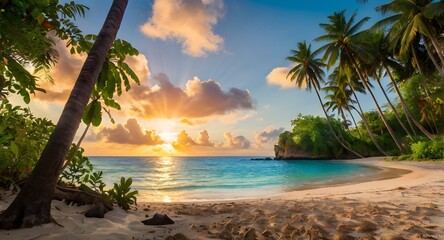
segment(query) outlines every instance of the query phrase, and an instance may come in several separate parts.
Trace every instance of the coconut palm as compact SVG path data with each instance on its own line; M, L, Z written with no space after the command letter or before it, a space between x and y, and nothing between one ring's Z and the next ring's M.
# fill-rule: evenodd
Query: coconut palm
M124 14L128 0L114 0L104 24L83 66L59 120L30 177L10 206L0 216L0 228L5 229L9 229L21 227L30 227L51 222L51 217L50 213L52 196L59 177L59 171L62 166L70 146L81 121L83 113L86 107L92 91L108 52L112 45L115 38Z
M399 48L398 52L401 56L404 55L411 50L412 43L414 43L415 38L419 35L425 47L430 58L438 71L440 72L441 76L444 76L444 48L443 44L439 42L439 37L443 32L442 25L441 25L444 18L444 2L435 2L432 0L395 0L389 3L380 6L376 8L383 13L392 13L394 14L379 22L378 25L389 25L389 36L391 40L391 45L393 49ZM439 64L434 55L435 53L438 57L441 64Z
M324 81L323 77L325 72L321 69L326 66L320 59L316 58L316 53L311 52L311 45L307 45L305 41L297 43L298 49L296 50L291 50L292 56L286 58L297 65L288 72L287 78L290 77L290 80L295 82L298 88L302 89L304 85L309 92L312 89L314 89L319 100L323 111L326 117L328 125L332 133L337 141L346 149L357 156L362 158L362 155L356 152L349 147L345 145L342 139L337 136L329 119L329 117L326 111L319 93L320 88L321 90L321 85Z
M368 82L368 77L363 70L362 64L367 61L371 61L373 58L371 54L358 40L361 33L359 30L369 18L367 17L360 20L355 24L356 11L347 21L344 10L340 12L336 12L332 15L328 17L330 21L329 23L321 23L320 26L325 30L326 34L314 40L317 41L328 42L316 51L319 52L324 51L323 61L326 62L328 67L334 67L339 58L339 65L341 69L354 69L364 87L371 97L386 128L400 151L403 153L404 149L396 134L388 123L378 103Z
M399 69L402 68L401 64L395 59L393 59L389 46L388 38L383 31L374 29L367 31L364 38L367 39L369 44L368 47L372 49L372 54L374 57L374 61L370 64L375 72L381 71L388 76L392 84L393 88L397 94L401 105L404 111L407 120L414 133L414 129L411 122L425 135L430 139L432 139L432 134L424 128L418 120L413 116L406 103L403 97L391 72L391 68L395 68ZM400 119L399 115L396 110L393 106L388 98L386 93L379 80L375 79L382 90L387 100L394 112L398 120L407 133L409 132Z
M365 116L360 103L356 95L356 92L364 92L363 86L357 81L350 81L346 74L337 67L334 72L329 76L329 86L325 90L331 90L338 93L334 94L338 97L340 96L344 99L340 102L343 102L343 107L347 109L356 125L353 115L351 110L355 110L361 118L364 125L371 140L380 153L387 156L387 154L378 143L370 126ZM356 74L350 74L352 78L356 76ZM353 106L357 103L358 109ZM343 69L346 71L350 71L350 69Z

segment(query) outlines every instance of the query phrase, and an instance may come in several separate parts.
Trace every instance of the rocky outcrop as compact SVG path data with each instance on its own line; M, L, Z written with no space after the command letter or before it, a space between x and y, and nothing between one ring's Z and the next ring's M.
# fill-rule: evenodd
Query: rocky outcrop
M286 144L285 146L275 145L274 147L275 155L275 159L282 160L288 160L293 159L298 160L298 159L302 160L319 159L331 159L331 157L327 156L318 156L312 155L308 152L300 149L298 149L297 145L292 145Z

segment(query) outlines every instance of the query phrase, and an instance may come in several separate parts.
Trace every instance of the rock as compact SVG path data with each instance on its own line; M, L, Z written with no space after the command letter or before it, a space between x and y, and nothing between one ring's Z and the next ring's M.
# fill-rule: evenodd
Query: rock
M245 234L242 234L241 239L244 240L256 240L258 239L258 235L257 237L256 232L254 228L249 228L248 230L243 233Z
M108 210L104 205L103 203L97 203L90 209L84 213L84 216L90 218L104 218L105 213L109 212L108 211Z
M169 236L164 240L191 240L183 234L182 233L178 233L173 236Z
M143 224L148 225L165 225L174 224L175 222L169 217L165 214L160 214L156 213L152 218L141 221Z

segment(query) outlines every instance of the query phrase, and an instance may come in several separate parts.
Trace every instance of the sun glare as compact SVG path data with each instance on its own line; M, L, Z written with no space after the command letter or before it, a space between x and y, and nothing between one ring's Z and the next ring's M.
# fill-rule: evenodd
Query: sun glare
M164 141L167 143L170 143L174 142L177 138L178 133L176 132L170 132L167 131L159 133L159 135L162 139ZM170 145L172 144L168 144Z
M171 143L165 143L167 144L163 144L159 146L161 151L164 156L172 155L176 152L174 148Z

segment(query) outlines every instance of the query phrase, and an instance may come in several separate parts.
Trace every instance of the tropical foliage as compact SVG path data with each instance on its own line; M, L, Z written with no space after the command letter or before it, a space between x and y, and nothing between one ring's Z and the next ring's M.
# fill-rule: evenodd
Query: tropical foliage
M9 186L10 184L19 182L27 178L32 170L51 133L54 128L54 124L47 119L34 117L28 108L13 106L5 99L0 102L0 186Z
M89 61L91 71L83 71L84 82L90 84L91 90L87 95L83 94L87 88L76 86L81 90L81 94L73 94L79 99L72 101L69 109L64 126L69 126L60 138L60 126L56 126L46 119L34 118L28 109L13 107L4 100L0 109L0 127L5 131L0 131L0 156L2 157L0 165L0 183L5 185L29 178L34 178L26 183L8 210L2 213L0 220L2 228L15 228L21 224L30 226L50 221L49 212L50 197L57 181L78 187L87 186L100 193L107 194L106 186L102 179L102 172L95 172L88 158L83 155L83 149L79 147L81 141L76 145L70 143L81 120L88 125L98 126L102 120L102 110L110 116L110 108L120 109L120 105L112 99L116 95L121 95L122 89L129 90L131 80L139 83L138 77L124 61L127 56L137 56L138 52L128 42L114 39L128 1L115 1L106 23L110 34L104 34L102 30L98 36L90 35L83 36L81 32L72 22L78 16L83 16L88 7L72 2L60 4L58 0L41 1L28 0L24 1L1 1L0 12L2 20L0 24L0 45L2 50L0 54L0 99L6 99L12 94L20 94L26 103L31 101L31 94L45 90L38 87L39 81L43 78L53 81L48 74L48 69L57 63L58 55L54 43L55 39L65 40L72 54L86 52L93 61ZM41 202L46 202L41 207L41 215L32 217L37 221L25 223L21 220L29 214L26 209L36 201L28 196L39 196ZM108 54L97 57L98 52L107 52ZM85 103L84 107L74 106L78 103ZM76 119L73 113L81 115ZM59 171L49 170L57 167ZM135 192L131 198L135 200ZM64 159L67 152L71 153ZM45 178L37 177L44 174ZM126 181L125 188L129 187ZM12 217L18 220L11 221Z
M65 40L70 39L76 40L82 37L80 30L73 24L73 20L78 16L83 16L87 7L83 5L72 2L61 4L56 0L47 1L31 0L25 1L2 1L0 4L0 12L1 16L0 27L0 64L0 98L5 96L9 93L17 93L21 95L26 103L30 103L30 94L45 90L38 87L38 78L36 74L44 75L51 66L57 62L58 54L54 47L54 38L52 36ZM34 72L29 72L26 67L28 64L34 68Z
M335 12L327 18L327 22L319 24L324 33L313 41L324 44L318 49L311 52L311 46L304 41L298 44L298 49L291 51L291 56L286 58L296 65L289 73L288 79L295 82L297 86L309 90L314 89L328 123L332 121L328 114L338 114L343 123L335 127L330 127L330 132L337 136L336 141L348 152L355 151L364 155L376 151L383 155L412 154L412 158L435 158L443 152L439 136L444 130L444 46L444 6L442 2L416 0L412 1L396 0L376 8L387 17L367 29L362 28L371 18L358 18L357 11L347 17L346 11ZM376 111L364 112L360 103L361 94L368 94L373 100ZM294 144L302 147L313 144L313 139L307 136L304 141L297 140ZM383 102L375 97L375 91L381 91L385 98ZM394 101L388 97L387 91L394 91L398 99ZM298 129L284 133L286 142ZM322 78L325 71L332 72L327 79ZM314 154L319 152L319 148L308 148ZM383 79L390 81L388 87L382 84ZM372 150L358 149L366 144ZM420 136L424 136L429 140L416 141ZM353 136L358 142L348 139L344 136ZM323 54L321 59L314 58L319 54ZM292 122L302 120L300 116ZM295 128L305 128L299 124ZM317 132L313 125L311 131ZM319 94L324 93L324 100ZM379 90L373 87L377 85Z

